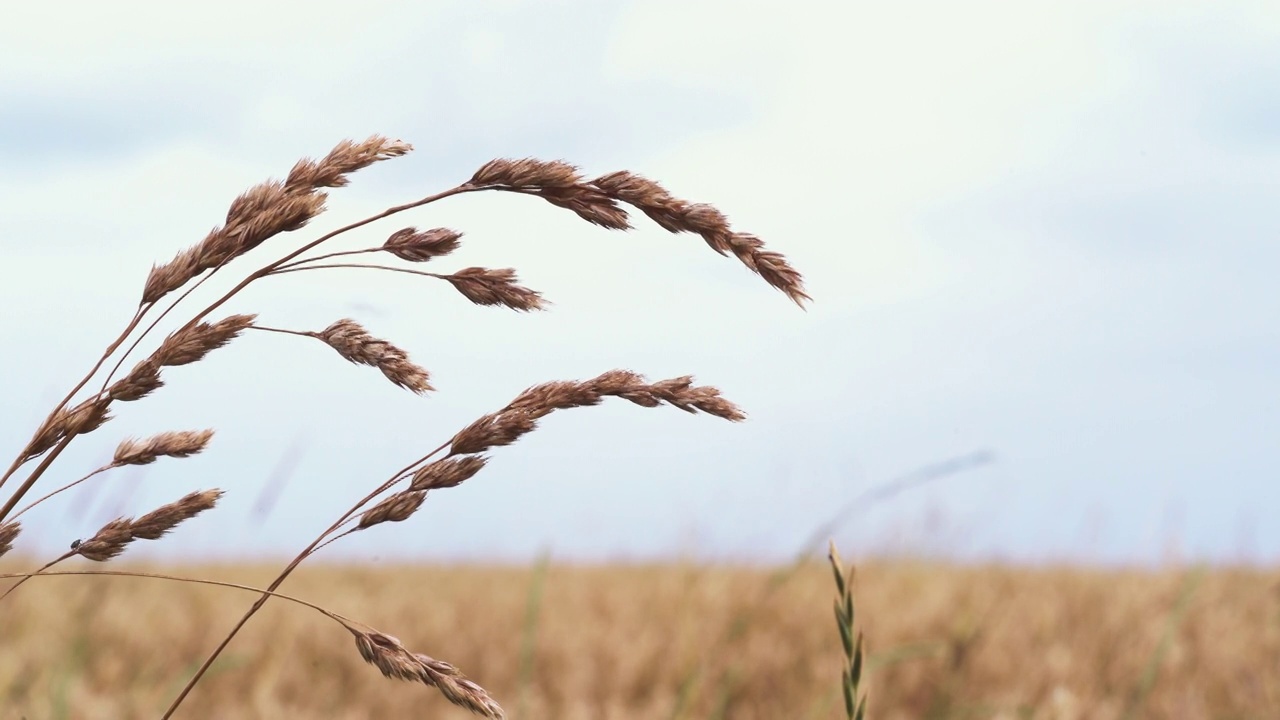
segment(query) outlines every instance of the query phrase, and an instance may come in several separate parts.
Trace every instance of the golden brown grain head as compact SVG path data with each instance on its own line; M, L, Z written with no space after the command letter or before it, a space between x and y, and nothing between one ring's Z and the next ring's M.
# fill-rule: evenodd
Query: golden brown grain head
M628 370L612 370L586 381L555 381L534 386L523 391L501 411L483 416L455 435L450 444L450 456L463 455L481 452L492 447L509 445L537 427L537 420L557 410L597 405L607 396L620 397L643 407L656 407L665 403L692 413L701 412L732 421L744 420L746 414L734 404L721 396L718 389L708 386L693 386L691 375L652 383L645 382L642 376Z
M0 522L0 556L5 555L12 547L14 541L20 533L21 529L20 523L16 521Z
M62 408L50 415L24 450L22 455L25 461L39 456L64 439L91 432L99 427L111 418L109 410L111 397L90 398L71 408Z
M487 457L476 455L447 458L430 463L416 471L412 478L410 489L416 491L424 491L452 487L458 485L478 473L487 463Z
M411 490L397 493L388 497L361 515L357 528L362 530L375 525L386 522L401 522L413 515L425 500L426 492Z
M122 553L126 545L133 541L134 537L131 530L132 522L130 518L119 518L104 525L93 537L80 543L74 547L75 553L89 560L97 562L106 562Z
M357 322L347 317L335 322L321 332L307 334L323 341L350 362L377 367L392 383L418 394L434 390L429 381L429 373L423 368L411 362L406 352L384 340L373 337Z
M509 445L536 428L536 419L526 412L512 411L484 415L473 422L454 436L450 445L450 455L471 454L481 452L490 448Z
M626 230L632 227L627 213L614 199L598 189L586 184L579 184L568 187L543 188L529 193L543 198L554 205L570 210L586 221L604 228L618 230Z
M684 232L700 235L711 248L721 255L732 254L749 269L759 275L771 286L785 293L792 301L801 306L812 299L804 290L802 277L781 254L766 250L762 241L752 234L732 232L727 217L712 205L687 202L673 196L656 182L627 171L620 171L597 178L590 183L609 197L635 206L666 230L677 233Z
M468 184L472 186L485 187L493 186L514 189L567 188L580 184L582 180L577 167L564 161L545 161L533 158L527 158L516 160L503 158L490 161L484 165L473 175Z
M163 432L146 439L126 439L118 445L113 458L113 465L139 465L150 464L160 457L186 457L198 453L204 449L213 436L213 429L197 431L171 431Z
M382 160L403 156L413 149L410 144L397 140L392 140L380 135L373 135L363 141L343 140L321 160L301 159L291 170L285 182L286 187L291 191L300 192L326 187L334 188L346 186L349 182L348 175Z
M412 262L425 262L437 257L447 255L459 247L462 233L446 228L434 228L421 233L411 226L393 233L382 246L384 250L404 260Z
M295 164L285 181L269 180L255 186L239 196L230 205L224 225L213 229L200 243L179 253L171 262L153 267L144 286L142 304L153 303L207 270L216 268L248 252L275 235L300 229L323 212L327 197L320 188L346 186L349 174L382 160L403 155L412 148L406 143L375 135L361 142L344 140L320 161L304 159Z
M225 493L221 490L214 489L193 492L174 502L163 506L138 518L129 525L132 537L137 539L156 540L184 521L214 507L218 499Z
M253 324L256 315L232 315L213 323L200 322L188 328L179 330L167 337L153 356L159 366L178 366L196 362L213 350L224 346Z
M488 306L499 305L520 311L539 310L544 309L546 302L538 292L516 284L516 275L514 269L493 269L477 267L469 267L449 275L440 276L452 284L462 295L475 304Z
M290 191L283 182L273 180L259 184L238 197L229 208L226 225L214 229L197 245L181 252L169 263L153 267L144 286L142 303L153 303L205 271L218 267L248 252L276 234L298 230L323 211L327 196L320 192L301 193Z
M357 647L363 659L378 668L383 675L390 678L422 683L436 688L452 703L484 717L502 720L505 716L504 711L483 688L468 679L453 665L419 653L410 653L397 638L376 631L368 633L349 628L354 636Z
M112 400L125 401L134 401L142 398L164 385L160 377L160 364L157 358L151 357L137 364L127 376L117 381L108 388L108 395Z

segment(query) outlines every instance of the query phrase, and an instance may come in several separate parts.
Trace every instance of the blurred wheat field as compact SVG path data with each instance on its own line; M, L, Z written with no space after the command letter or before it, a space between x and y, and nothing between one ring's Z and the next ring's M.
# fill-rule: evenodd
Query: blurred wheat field
M515 720L838 719L840 651L831 608L834 592L829 568L815 560L784 577L777 571L692 565L521 568L375 565L304 567L282 589L399 637L407 646L455 664L497 696ZM918 562L880 562L859 566L856 581L858 620L867 635L871 718L1280 718L1280 571L1229 569L1142 571L951 566ZM241 591L144 579L61 577L33 580L13 595L0 619L2 718L155 718L254 597ZM182 718L469 718L429 688L386 680L361 660L348 632L311 610L275 599L244 630L179 714ZM140 568L265 586L278 570L275 566L147 567ZM0 570L16 571L28 565L7 557Z

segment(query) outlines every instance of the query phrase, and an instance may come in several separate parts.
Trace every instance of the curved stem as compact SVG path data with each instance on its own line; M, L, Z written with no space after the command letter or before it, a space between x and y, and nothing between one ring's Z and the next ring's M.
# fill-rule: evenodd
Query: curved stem
M157 573L126 571L54 571L50 572L26 573L8 573L0 574L0 579L22 578L24 581L38 575L43 577L66 576L111 576L158 579L231 588L265 594L283 599L315 610L347 627L363 624L328 610L320 606L293 596L237 583L196 578L188 578Z
M112 463L103 466L91 472L77 480L67 484L53 491L30 503L13 515L9 520L15 520L34 507L56 495L65 491L85 481L98 474L119 466L116 463Z
M104 381L101 392L105 392L111 381L130 354L136 349L139 344L176 306L218 272L225 264L213 268L212 271L200 278L180 295L163 311L152 322L133 342L121 356Z
M376 269L413 274L437 278L444 278L441 274L431 272L378 264L350 263L325 263L316 265L293 266L272 271L271 274L276 275L287 273L321 269L344 268L355 268Z
M298 331L271 327L258 325L250 325L248 329L294 335L306 337L314 337L313 333L305 331Z
M321 546L329 535L336 531L369 502L403 478L415 467L450 445L446 442L425 456L397 472L387 481L357 503L294 558L272 582L264 593L245 613L242 617L211 653L162 716L162 720L169 720L193 688L243 627L298 566Z
M22 498L30 489L42 474L65 449L75 436L62 439L54 449L47 454L18 489L12 495L0 510L0 521L4 520Z
M407 204L396 206L328 233L280 259L252 273L187 323L184 329L190 328L214 310L229 300L255 280L270 274L292 260L328 240L349 231L401 212L418 207L455 195L491 189L494 186L476 186L464 184ZM169 719L239 631L271 596L265 593L253 604L213 651L183 688L162 716L162 720ZM385 489L380 488L357 504L290 562L266 590L274 592L301 562L321 544L327 536L338 529L343 522ZM384 484L388 487L413 465Z
M23 575L22 579L10 587L2 594L0 594L0 600L2 600L32 577L43 574L45 570L70 557L76 553L72 550L53 560L47 563L33 573L19 574Z
M374 247L359 250L339 251L293 261L280 266L276 269L294 267L302 264L335 257L346 256L377 252L384 249L381 247Z

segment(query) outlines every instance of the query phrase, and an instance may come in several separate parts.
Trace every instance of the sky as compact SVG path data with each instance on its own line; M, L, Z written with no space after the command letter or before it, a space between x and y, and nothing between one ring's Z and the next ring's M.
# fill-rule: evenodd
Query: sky
M436 270L508 266L555 304L536 315L470 305L439 281L365 271L301 273L260 283L225 307L278 327L312 331L352 316L430 369L437 392L418 398L307 338L252 332L197 364L166 371L167 386L71 446L36 487L49 490L101 465L122 438L178 429L216 429L206 453L103 474L27 515L22 550L53 553L117 516L141 514L197 488L225 488L220 506L132 557L289 556L385 477L532 384L628 367L653 379L692 374L747 409L744 424L619 402L556 414L461 487L434 492L414 519L347 537L323 551L329 559L532 560L785 560L833 534L846 556L920 555L970 561L1123 563L1280 562L1280 489L1280 296L1272 284L1280 263L1280 12L1269 2L878 3L610 2L352 2L172 4L125 1L16 5L0 30L0 286L6 352L0 358L0 447L15 452L133 314L148 268L203 238L238 193L343 140L380 133L413 143L414 153L360 172L308 229L275 238L227 269L242 275L325 230L455 185L492 157L566 159L593 175L626 168L661 181L677 196L715 205L802 270L814 302L803 310L695 237L670 235L638 216L634 232L606 232L533 198L491 195L454 198L359 231L335 249L373 246L404 225L461 229L464 246Z

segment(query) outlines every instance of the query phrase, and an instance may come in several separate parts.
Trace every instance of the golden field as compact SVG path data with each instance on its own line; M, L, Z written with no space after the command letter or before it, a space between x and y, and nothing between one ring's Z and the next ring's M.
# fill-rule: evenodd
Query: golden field
M832 611L834 587L828 565L814 561L791 572L693 565L520 568L374 565L305 567L281 589L398 637L410 649L453 663L496 696L514 720L836 719L842 717L839 696L840 648ZM857 618L868 638L870 718L1116 718L1280 718L1280 570L1184 569L1159 571L972 567L898 561L860 565L856 582ZM4 600L0 613L2 718L155 718L253 598L243 591L146 579L57 577L32 581ZM386 679L361 659L349 632L313 610L275 599L243 631L177 715L182 718L466 718L429 688ZM278 568L237 566L160 568L122 563L114 569L151 570L265 586ZM30 566L8 557L0 569L13 572Z

